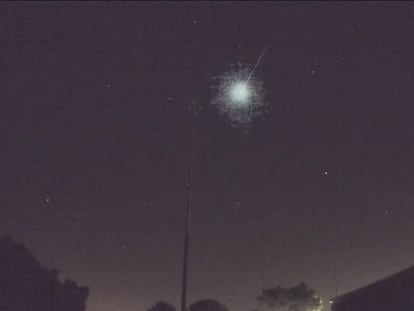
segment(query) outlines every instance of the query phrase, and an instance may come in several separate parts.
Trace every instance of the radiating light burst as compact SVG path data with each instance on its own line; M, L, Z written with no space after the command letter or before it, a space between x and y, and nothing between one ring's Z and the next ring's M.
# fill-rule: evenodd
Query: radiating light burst
M220 114L234 127L244 127L249 126L254 117L262 114L265 106L263 99L264 98L263 83L251 75L251 69L240 65L215 78L218 84L212 85L216 92L215 96L212 100L212 104L217 106Z
M243 82L237 82L233 85L230 88L230 95L234 104L239 105L243 105L247 103L249 99L250 92L248 82L241 81Z

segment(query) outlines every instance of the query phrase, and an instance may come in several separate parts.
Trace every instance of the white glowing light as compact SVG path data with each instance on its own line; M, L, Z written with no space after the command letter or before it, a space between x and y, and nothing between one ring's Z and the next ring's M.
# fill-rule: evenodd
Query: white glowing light
M263 101L263 83L250 74L253 72L248 68L240 65L236 68L229 71L216 78L219 82L213 87L217 92L211 103L217 106L220 113L233 127L247 126L251 123L252 119L262 113L265 105Z
M232 100L236 103L242 104L247 102L249 98L249 91L247 82L238 82L231 86L230 93Z

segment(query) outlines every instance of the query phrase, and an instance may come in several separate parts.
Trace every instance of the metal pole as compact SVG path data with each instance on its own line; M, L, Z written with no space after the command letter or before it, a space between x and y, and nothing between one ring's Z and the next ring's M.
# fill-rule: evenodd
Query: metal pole
M181 311L186 311L186 305L187 283L188 262L189 240L190 236L189 231L191 204L192 177L193 173L194 151L194 147L196 132L196 115L195 106L193 102L191 106L192 116L192 123L190 143L190 155L187 180L187 199L185 213L185 219L184 242L183 267L182 282L181 307Z

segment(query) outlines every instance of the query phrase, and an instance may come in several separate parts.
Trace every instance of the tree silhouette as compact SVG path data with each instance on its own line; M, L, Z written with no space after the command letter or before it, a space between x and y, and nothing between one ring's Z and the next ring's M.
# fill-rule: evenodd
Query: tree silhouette
M208 299L203 299L205 300L200 300L190 305L189 310L190 311L228 311L227 307L225 305L218 302L214 300Z
M154 305L149 308L148 311L176 311L176 308L172 305L162 300L160 300Z
M84 311L86 306L85 303L90 291L87 287L79 287L74 281L66 280L63 283L58 280L58 270L45 268L40 263L22 244L16 242L10 237L0 238L0 311Z
M302 283L298 285L290 288L283 288L279 286L275 288L267 289L263 290L262 295L257 298L257 308L252 311L321 311L323 306L321 299L316 295L314 289L309 288L306 284Z

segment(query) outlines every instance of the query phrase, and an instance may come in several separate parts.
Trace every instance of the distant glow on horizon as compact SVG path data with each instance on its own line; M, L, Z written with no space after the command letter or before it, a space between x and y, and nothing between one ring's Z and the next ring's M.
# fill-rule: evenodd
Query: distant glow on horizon
M239 127L248 126L251 122L253 118L263 113L263 109L265 105L263 101L263 83L250 75L251 71L249 68L239 65L238 67L227 72L215 78L219 82L212 87L217 91L216 95L212 100L212 104L217 106L220 114L234 127Z

